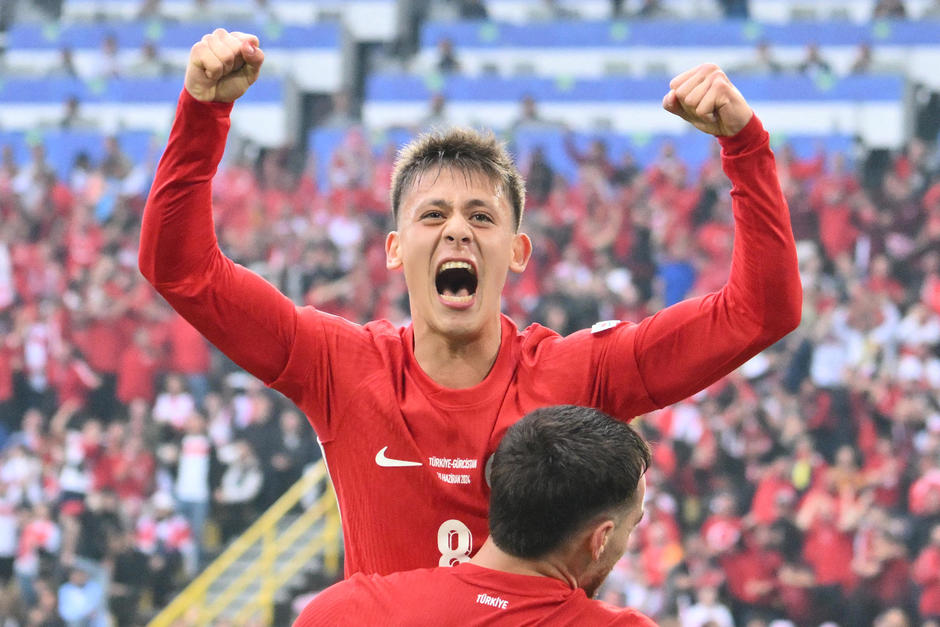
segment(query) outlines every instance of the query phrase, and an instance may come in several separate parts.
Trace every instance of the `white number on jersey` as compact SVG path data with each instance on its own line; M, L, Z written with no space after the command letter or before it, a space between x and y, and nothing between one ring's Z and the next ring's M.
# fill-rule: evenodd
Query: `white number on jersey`
M469 561L473 545L472 534L469 528L459 520L451 519L442 523L437 533L438 548L441 555L439 566L453 566L462 562Z

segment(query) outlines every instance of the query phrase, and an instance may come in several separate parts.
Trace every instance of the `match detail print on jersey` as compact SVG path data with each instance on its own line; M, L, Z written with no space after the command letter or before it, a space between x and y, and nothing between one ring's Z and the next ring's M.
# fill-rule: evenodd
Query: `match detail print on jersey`
M386 457L386 453L388 446L384 447L376 454L375 459L376 464L381 467L404 467L423 466L421 462L403 460Z

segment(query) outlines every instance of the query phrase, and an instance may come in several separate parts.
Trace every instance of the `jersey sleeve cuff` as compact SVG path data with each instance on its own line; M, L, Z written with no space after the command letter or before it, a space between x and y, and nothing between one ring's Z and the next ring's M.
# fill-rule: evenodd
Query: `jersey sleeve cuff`
M211 111L214 116L218 118L228 118L233 108L234 102L205 102L195 99L188 91L185 87L181 91L179 99L179 108L187 110L192 110Z
M733 136L717 137L722 149L724 156L734 156L747 153L757 148L769 139L769 136L755 112L746 126Z

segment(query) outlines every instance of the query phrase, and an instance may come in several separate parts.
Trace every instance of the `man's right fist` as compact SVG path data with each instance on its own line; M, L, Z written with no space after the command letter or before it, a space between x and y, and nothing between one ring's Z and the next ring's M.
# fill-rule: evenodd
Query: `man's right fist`
M183 85L193 98L201 101L232 102L241 96L258 77L264 58L264 54L259 47L259 41L256 36L238 32L229 32L220 28L206 35L192 47Z

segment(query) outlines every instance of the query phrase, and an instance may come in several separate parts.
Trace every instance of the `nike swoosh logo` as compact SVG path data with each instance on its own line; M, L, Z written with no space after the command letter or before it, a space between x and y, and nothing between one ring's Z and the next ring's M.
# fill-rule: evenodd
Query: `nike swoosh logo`
M384 447L376 454L375 459L376 464L381 467L403 467L422 466L422 462L409 461L390 458L385 455L385 453L388 447Z

